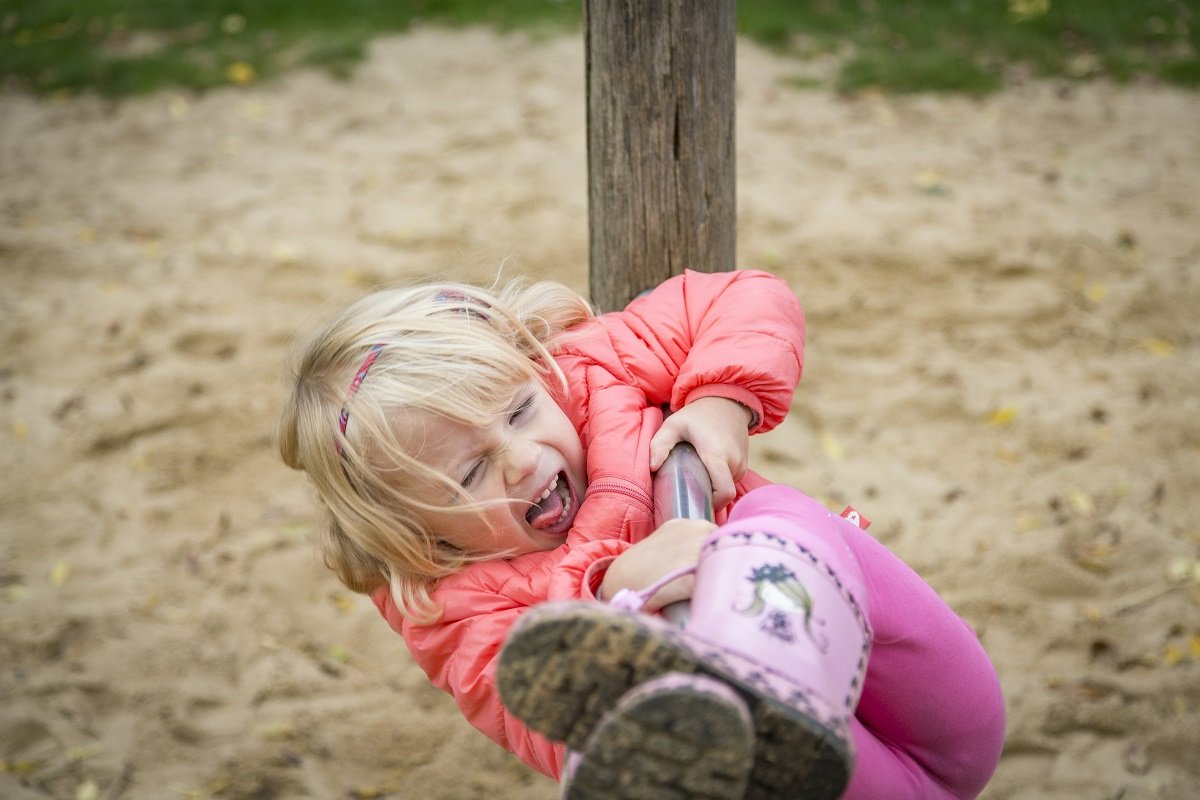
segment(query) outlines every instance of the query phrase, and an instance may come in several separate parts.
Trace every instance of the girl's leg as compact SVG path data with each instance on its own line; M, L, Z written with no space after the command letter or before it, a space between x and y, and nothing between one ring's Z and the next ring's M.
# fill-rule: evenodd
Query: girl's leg
M533 729L585 756L605 738L628 751L630 739L607 736L607 721L620 720L631 712L618 709L628 694L668 673L707 676L734 689L749 712L756 737L745 800L831 800L842 795L850 776L846 756L849 728L844 722L835 734L778 691L789 684L746 656L698 638L658 618L597 603L577 602L545 603L525 613L508 636L499 658L497 682L506 707ZM707 771L709 765L688 760L679 774L679 784ZM676 721L686 722L690 709L673 703ZM642 769L632 760L624 762L627 769Z
M1004 704L995 670L975 634L912 569L871 537L851 527L846 537L863 569L871 599L871 618L874 640L862 697L856 713L855 742L861 755L846 798L876 798L891 783L881 781L901 770L921 777L910 797L973 798L981 792L998 765L1004 738Z
M1003 701L994 669L974 633L911 568L867 534L848 522L834 526L820 523L824 509L803 494L782 485L752 491L738 503L724 528L763 527L765 518L789 525L797 539L822 555L851 585L860 579L873 641L863 691L851 726L858 759L845 797L855 800L871 798L973 798L983 789L998 763L1004 735Z
M846 798L974 797L992 775L1003 738L1003 706L993 668L972 632L914 572L870 537L799 492L779 486L762 488L745 496L709 544L698 568L691 623L683 631L651 618L585 603L549 604L529 611L511 634L500 659L499 684L507 706L532 727L579 750L600 718L627 690L666 672L704 673L735 686L748 705L759 736L748 797L838 796L846 778L838 778L840 728L853 738L859 755ZM862 642L863 613L874 633L864 680L840 653L832 670L824 656L782 654L777 644L763 643L761 634L797 642L809 641L831 657L855 635ZM768 555L749 575L756 589L746 597L744 551L774 547L773 540L798 543L803 561L790 544L791 556ZM811 567L829 568L838 587L858 601L845 607L825 587L810 598L803 589L826 583ZM791 600L788 613L763 612L765 606ZM825 701L844 698L841 723ZM728 616L729 608L767 618L755 621ZM848 695L832 692L840 680L851 681ZM793 680L809 686L794 695L785 691ZM762 626L777 617L783 628Z
M756 736L746 798L750 800L832 800L842 795L851 777L851 720L865 677L869 642L865 616L855 598L864 594L852 554L837 532L844 522L811 501L802 510L793 501L788 514L764 515L721 526L704 545L697 565L690 617L682 629L634 610L636 603L619 607L590 603L546 603L526 612L510 632L498 660L497 681L504 704L530 727L582 753L611 727L602 718L622 703L621 696L667 672L705 675L735 689L749 712ZM800 541L808 527L831 531L821 540ZM628 750L625 735L606 737ZM685 721L687 707L671 704ZM610 721L622 721L628 713L619 711Z

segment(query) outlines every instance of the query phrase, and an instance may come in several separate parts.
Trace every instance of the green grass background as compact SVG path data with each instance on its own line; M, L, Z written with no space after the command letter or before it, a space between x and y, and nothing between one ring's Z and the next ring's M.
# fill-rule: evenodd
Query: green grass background
M409 30L414 24L487 25L502 30L579 31L583 0L89 0L0 0L0 79L6 87L52 96L90 90L108 96L122 96L173 87L200 90L223 85L265 81L297 66L316 66L347 77L362 58L372 36ZM802 59L833 57L838 68L828 87L846 93L873 86L891 92L943 91L982 94L998 90L1016 74L1084 80L1102 77L1121 82L1145 78L1194 89L1200 85L1200 0L738 0L738 26L741 34Z

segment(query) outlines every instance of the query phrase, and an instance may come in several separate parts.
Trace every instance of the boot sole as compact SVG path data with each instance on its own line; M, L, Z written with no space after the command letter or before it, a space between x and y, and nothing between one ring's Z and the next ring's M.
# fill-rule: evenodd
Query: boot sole
M722 697L695 687L674 686L654 689L631 700L622 700L616 711L606 716L588 738L583 756L562 796L562 800L741 800L745 794L754 754L754 733L742 702L733 697Z
M507 707L533 729L582 752L592 731L629 689L666 672L698 673L718 678L742 695L753 719L756 735L754 762L745 796L749 800L833 800L841 795L848 782L851 757L844 740L822 724L768 693L767 687L752 685L722 665L720 648L708 648L655 618L615 610L599 604L544 604L527 612L513 629L500 655L497 678L501 697Z

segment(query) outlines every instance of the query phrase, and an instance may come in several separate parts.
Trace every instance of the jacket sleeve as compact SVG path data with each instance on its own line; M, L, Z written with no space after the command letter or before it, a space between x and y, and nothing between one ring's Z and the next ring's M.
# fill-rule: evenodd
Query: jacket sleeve
M606 562L629 546L621 541L590 541L552 553L535 553L517 559L476 564L442 581L432 596L444 606L442 617L434 624L420 625L402 617L385 587L378 590L371 597L390 626L402 635L413 659L435 686L451 694L463 715L471 725L539 771L557 780L563 765L566 748L527 728L521 720L509 713L501 701L496 680L498 657L508 632L526 609L544 600L595 599L586 579L589 565Z
M785 418L802 371L805 323L799 301L785 282L765 272L742 270L718 273L687 272L668 280L621 311L602 317L620 361L631 380L641 387L652 405L668 405L673 411L702 396L719 396L738 401L753 411L752 433L770 430Z

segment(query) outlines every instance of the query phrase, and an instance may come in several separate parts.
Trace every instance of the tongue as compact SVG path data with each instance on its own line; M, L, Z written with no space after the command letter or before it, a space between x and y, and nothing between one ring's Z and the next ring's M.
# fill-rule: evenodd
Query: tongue
M536 529L542 529L552 526L561 516L565 507L558 490L551 492L546 498L529 511L526 517L532 527Z

